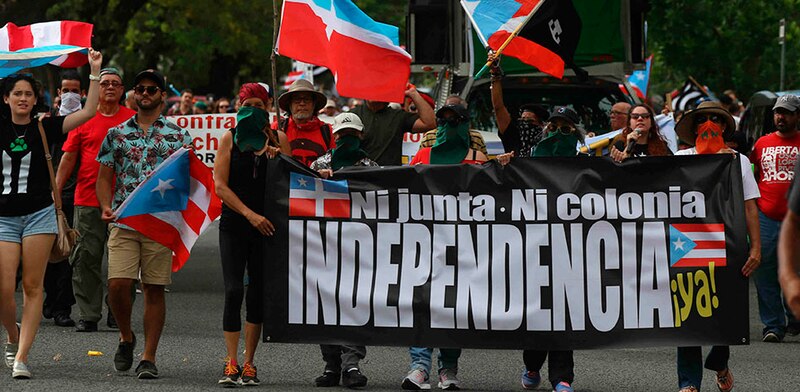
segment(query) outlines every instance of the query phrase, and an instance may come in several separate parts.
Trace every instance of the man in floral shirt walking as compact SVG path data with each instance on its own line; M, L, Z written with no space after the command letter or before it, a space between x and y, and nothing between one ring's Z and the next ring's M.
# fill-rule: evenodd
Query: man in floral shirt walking
M144 70L135 77L134 97L139 109L137 114L129 120L109 130L99 152L97 160L100 164L97 183L97 194L104 222L113 222L116 218L114 212L138 185L146 180L159 164L180 148L191 144L191 139L187 131L166 120L160 113L166 94L164 77L154 70ZM130 294L133 284L140 276L144 295L144 330L145 342L141 360L135 371L139 379L151 379L159 377L155 363L156 351L165 320L165 308L164 287L171 283L172 251L124 225L112 224L108 240L108 278L109 304L120 329L119 345L114 360L114 368L120 372L129 370L132 366L136 338L131 328L132 299ZM112 210L112 185L115 180L115 185Z

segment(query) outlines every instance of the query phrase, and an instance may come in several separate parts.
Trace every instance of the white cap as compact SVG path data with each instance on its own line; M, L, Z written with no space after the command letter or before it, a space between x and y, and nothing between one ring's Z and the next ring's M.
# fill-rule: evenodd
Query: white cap
M345 112L338 115L334 118L333 133L335 133L343 129L354 129L361 132L363 131L363 124L359 116L354 113Z
M335 108L337 107L336 102L332 99L328 99L325 108L326 108L330 107Z

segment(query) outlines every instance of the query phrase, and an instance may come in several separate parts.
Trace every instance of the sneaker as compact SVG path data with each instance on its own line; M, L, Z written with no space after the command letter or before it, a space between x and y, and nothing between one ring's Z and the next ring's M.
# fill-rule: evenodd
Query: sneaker
M340 373L328 370L325 370L323 374L314 380L316 387L331 387L339 385Z
M773 343L780 343L782 339L775 333L773 332L768 332L763 335L762 342Z
M696 387L692 386L688 386L680 389L679 392L698 392L698 390Z
M82 320L81 318L76 325L76 332L94 332L98 331L98 329L97 322Z
M430 390L431 388L427 374L424 370L420 369L412 369L404 379L401 386L405 390Z
M158 372L156 365L152 362L147 360L141 360L138 365L135 371L138 379L156 379L159 377Z
M131 342L121 341L115 354L114 361L114 367L116 371L120 372L129 370L132 366L133 358L133 352L136 345L136 338L134 334ZM137 371L138 374L138 368Z
M800 322L795 322L797 323L789 323L787 326L786 330L786 334L790 336L796 336L800 334Z
M718 371L715 377L715 380L719 390L722 392L728 392L732 390L734 382L734 379L732 373L729 368L724 369L726 370Z
M242 370L241 384L245 386L256 386L260 384L260 381L257 376L257 368L251 362L246 362Z
M342 385L348 388L354 388L365 387L368 381L367 377L362 374L358 368L353 368L342 374Z
M27 366L24 362L14 360L13 364L12 377L15 379L31 379L31 373Z
M459 390L460 381L457 377L457 369L443 369L439 371L439 379L438 388L445 390Z
M564 381L558 383L555 387L554 392L574 392L574 390L569 383L568 383Z
M5 346L4 351L5 363L8 368L13 368L14 366L15 358L17 354L18 350L18 343L6 343Z
M540 385L541 381L541 377L538 371L529 371L527 370L522 374L521 379L522 387L525 389L535 389Z
M238 385L240 381L241 369L239 366L233 364L233 362L231 359L227 359L223 372L223 377L217 383L225 387L234 387Z

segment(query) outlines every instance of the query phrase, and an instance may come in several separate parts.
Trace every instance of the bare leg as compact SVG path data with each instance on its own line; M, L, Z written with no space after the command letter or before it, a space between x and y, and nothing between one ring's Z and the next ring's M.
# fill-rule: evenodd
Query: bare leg
M262 324L256 324L245 322L245 363L253 363L254 357L261 335L262 328Z
M120 341L132 342L133 336L131 326L132 300L131 292L134 280L123 278L108 279L108 299L109 305L120 330Z
M8 343L18 343L19 339L19 335L16 325L16 305L15 298L16 276L20 261L21 245L17 243L1 241L0 244L0 300L0 319L8 335Z
M228 358L235 360L238 365L238 345L241 333L240 331L235 332L231 332L223 331L226 348Z
M165 307L164 286L160 285L142 284L144 297L144 324L145 344L142 359L155 363L156 352L165 321Z
M47 260L55 238L54 234L41 234L24 237L22 241L22 256L23 268L22 273L23 295L24 299L19 342L19 348L16 359L22 362L28 362L28 355L39 327L42 316L44 275L47 264Z

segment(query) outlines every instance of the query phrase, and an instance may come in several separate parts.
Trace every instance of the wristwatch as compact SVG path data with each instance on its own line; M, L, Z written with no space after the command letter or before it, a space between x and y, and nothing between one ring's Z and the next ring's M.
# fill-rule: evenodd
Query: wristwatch
M89 80L92 81L100 81L102 77L91 74L89 76Z

